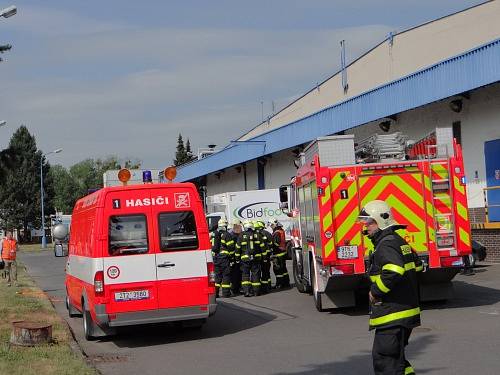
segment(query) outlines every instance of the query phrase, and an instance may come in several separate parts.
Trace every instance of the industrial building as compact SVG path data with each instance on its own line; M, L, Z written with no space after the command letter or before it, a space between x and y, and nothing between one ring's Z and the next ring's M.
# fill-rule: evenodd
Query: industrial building
M437 127L452 127L454 136L462 146L464 155L470 216L473 224L473 236L488 246L488 260L500 260L500 189L495 191L495 186L500 186L500 22L500 1L493 0L403 31L391 33L384 40L324 81L272 116L220 150L180 168L176 181L194 181L206 195L232 191L273 188L289 182L296 170L294 161L307 144L317 137L336 134L354 134L357 141L375 133L403 132L412 139L420 139ZM486 204L484 188L489 188Z

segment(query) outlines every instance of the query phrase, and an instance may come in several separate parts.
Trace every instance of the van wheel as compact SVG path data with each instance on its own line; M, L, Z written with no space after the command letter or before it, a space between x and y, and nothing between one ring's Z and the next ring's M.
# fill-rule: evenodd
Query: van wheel
M293 255L292 254L293 274L295 285L297 289L300 293L305 293L307 292L307 288L303 278L302 273L300 275L299 273L297 257Z
M320 312L322 312L326 311L322 306L322 293L318 291L317 290L316 279L314 270L312 270L311 278L312 292L315 305L316 309Z
M92 319L90 312L90 311L87 310L85 303L82 303L83 317L83 327L85 339L88 341L92 341L95 340L94 332L94 328L95 324Z
M73 305L70 300L68 295L66 295L65 304L66 302L66 309L67 307L69 317L76 317L81 316L81 314Z

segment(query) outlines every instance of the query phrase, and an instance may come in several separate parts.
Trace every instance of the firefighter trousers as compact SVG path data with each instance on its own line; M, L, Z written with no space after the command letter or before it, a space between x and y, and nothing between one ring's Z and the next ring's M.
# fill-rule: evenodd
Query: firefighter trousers
M289 287L290 285L289 276L286 265L286 253L283 252L278 254L274 263L273 264L273 269L276 279L276 287Z
M265 259L262 261L261 270L261 276L260 280L261 284L261 292L263 293L267 293L270 291L271 287L271 265L269 259Z
M384 329L376 329L372 352L373 364L375 375L404 375L415 374L415 372L410 364L405 357L405 348L408 344L408 341L411 334L412 330L401 326Z
M229 258L225 255L217 255L214 257L215 277L216 295L219 296L219 289L222 293L222 297L229 297L231 288L231 271L230 262Z
M259 295L260 293L261 281L260 283L261 264L260 260L252 259L254 260L246 260L241 262L242 280L242 285L245 296L248 296L252 294L252 290L255 295Z
M231 290L233 294L233 295L237 295L240 293L242 276L241 267L239 263L235 263L231 268L230 281L231 279Z

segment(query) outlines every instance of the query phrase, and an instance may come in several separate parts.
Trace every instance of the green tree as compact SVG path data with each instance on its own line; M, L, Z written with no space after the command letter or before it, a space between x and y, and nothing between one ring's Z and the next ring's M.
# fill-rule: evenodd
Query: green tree
M51 167L49 175L53 179L54 195L53 203L55 211L70 214L78 197L77 190L78 192L78 185L66 168L60 165L56 165Z
M48 216L53 210L52 202L53 194L52 179L48 175L50 167L41 151L37 150L35 138L29 132L26 126L21 126L13 135L9 143L8 152L11 156L8 167L4 169L3 177L0 183L0 216L5 227L19 229L24 229L24 240L30 240L30 227L38 228L41 222L40 187L40 163L42 163L42 172L44 176L45 208L44 212Z
M175 157L174 162L174 166L178 166L186 162L188 158L188 157L182 136L183 135L179 134L177 144Z
M189 137L186 142L186 151L187 161L191 161L195 159L195 157L192 152Z

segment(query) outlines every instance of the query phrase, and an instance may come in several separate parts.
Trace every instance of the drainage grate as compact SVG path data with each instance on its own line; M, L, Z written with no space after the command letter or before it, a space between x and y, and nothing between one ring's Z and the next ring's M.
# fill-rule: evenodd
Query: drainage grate
M130 357L126 355L110 354L95 354L97 355L92 355L88 356L88 359L93 362L98 363L116 363L127 362L129 358Z

